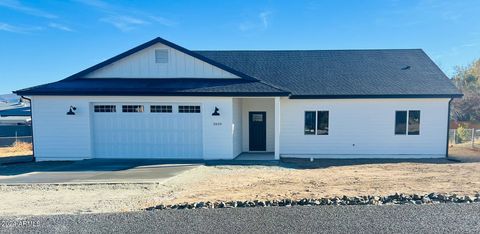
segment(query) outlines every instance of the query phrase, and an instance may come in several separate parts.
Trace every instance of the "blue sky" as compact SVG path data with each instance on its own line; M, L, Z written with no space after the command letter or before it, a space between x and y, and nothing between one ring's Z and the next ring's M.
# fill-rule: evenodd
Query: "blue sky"
M0 0L0 94L31 86L59 80L158 36L190 49L351 49L386 48L422 48L450 77L454 66L468 64L480 56L480 27L478 15L480 11L480 0L445 1L430 0L416 1L403 0L353 1L250 1L246 0L234 1L193 1L168 0L158 1L117 1L95 0L30 1Z

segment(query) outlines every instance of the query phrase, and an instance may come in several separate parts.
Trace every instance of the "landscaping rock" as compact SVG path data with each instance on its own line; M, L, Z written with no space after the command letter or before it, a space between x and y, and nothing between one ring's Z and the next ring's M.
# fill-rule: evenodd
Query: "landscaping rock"
M416 205L427 204L452 203L467 203L480 202L480 194L460 196L455 194L450 195L433 193L423 195L415 194L411 195L405 194L399 194L398 193L388 196L362 196L350 197L346 196L329 198L322 198L318 199L304 198L296 200L289 199L275 200L264 200L242 201L210 202L211 201L203 202L185 203L169 205L166 206L162 204L145 209L148 210L182 209L189 209L226 208L249 207L283 206L287 207L299 205L300 206L340 205L389 205L412 204Z

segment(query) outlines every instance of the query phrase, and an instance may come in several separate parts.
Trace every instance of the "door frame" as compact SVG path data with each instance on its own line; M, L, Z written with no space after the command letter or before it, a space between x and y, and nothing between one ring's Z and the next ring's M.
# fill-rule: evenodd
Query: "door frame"
M248 111L248 151L251 152L266 152L267 150L267 112L265 111ZM251 133L251 118L252 114L262 114L264 119L265 131L264 145L264 149L262 150L252 150L251 147L251 143L252 139L250 135Z

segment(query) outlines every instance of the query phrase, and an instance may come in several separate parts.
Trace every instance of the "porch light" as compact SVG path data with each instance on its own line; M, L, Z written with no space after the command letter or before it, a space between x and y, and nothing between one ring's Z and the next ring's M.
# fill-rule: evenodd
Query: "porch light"
M220 115L219 111L218 113L219 109L218 107L215 107L215 109L213 113L212 112L212 116L220 116Z
M74 112L76 109L76 107L72 106L70 106L70 108L68 112L65 114L70 115L75 115L75 112Z

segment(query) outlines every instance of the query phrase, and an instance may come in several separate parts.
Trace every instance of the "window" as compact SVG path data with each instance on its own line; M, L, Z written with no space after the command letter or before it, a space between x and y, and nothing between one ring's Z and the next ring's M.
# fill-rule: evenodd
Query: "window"
M420 131L420 111L418 110L411 110L409 111L408 124L408 134L411 135L419 135Z
M318 111L317 114L317 135L328 135L329 116L329 112L327 111Z
M94 105L94 112L116 112L116 106L114 105Z
M306 111L305 113L305 117L304 134L307 135L328 135L329 125L329 111Z
M155 50L155 62L158 63L168 63L168 49L159 49Z
M398 135L405 135L406 133L407 114L407 111L396 111L395 124L395 134Z
M420 111L418 110L411 110L407 111L396 111L395 124L395 134L398 135L406 135L408 129L408 135L419 135L420 133ZM407 125L408 122L408 127Z
M316 121L315 116L315 112L313 111L306 111L305 114L305 126L304 131L305 135L315 135L315 123Z
M200 113L200 106L179 106L179 113Z
M122 105L122 112L134 113L143 112L144 110L143 105Z
M150 108L150 112L153 113L172 113L172 106L170 105L151 105Z

